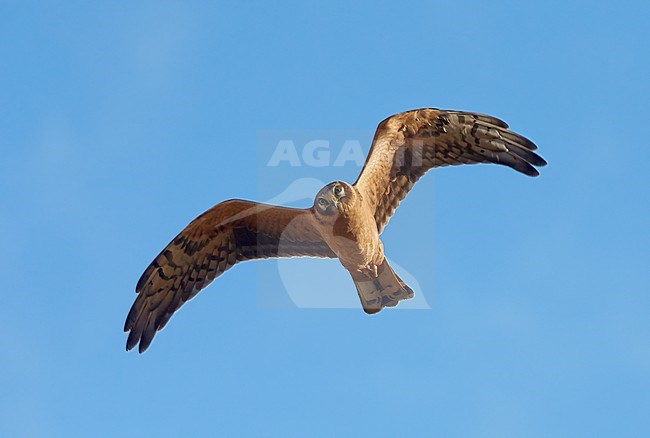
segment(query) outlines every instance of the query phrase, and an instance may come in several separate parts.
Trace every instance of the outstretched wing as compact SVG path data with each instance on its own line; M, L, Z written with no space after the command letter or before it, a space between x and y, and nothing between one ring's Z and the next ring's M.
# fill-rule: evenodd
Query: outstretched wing
M534 152L537 148L533 142L509 130L506 123L494 117L473 113L432 109L418 109L388 117L378 125L367 160L354 186L372 202L378 230L380 234L401 201L419 178L432 168L451 165L482 163L492 163L504 165L530 176L538 176L539 172L532 166L544 166L547 162Z
M173 313L221 274L238 262L247 260L274 257L336 257L312 225L311 211L267 205L241 200L232 200L218 204L195 219L169 243L144 272L136 286L137 297L126 319L124 330L129 333L126 348L130 351L138 342L140 353L147 349L156 333L164 327Z

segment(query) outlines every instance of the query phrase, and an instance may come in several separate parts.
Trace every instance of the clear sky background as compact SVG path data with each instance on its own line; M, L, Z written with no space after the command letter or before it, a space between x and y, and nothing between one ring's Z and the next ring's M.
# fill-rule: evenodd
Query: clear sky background
M647 2L393 2L182 2L0 2L0 267L3 294L0 309L0 430L2 436L248 436L649 436L650 395L649 190L650 7ZM263 280L279 270L276 263L245 263L228 272L177 314L144 355L125 353L122 326L140 274L162 247L197 214L227 198L268 199L280 193L294 170L278 167L278 179L256 159L268 151L260 137L271 131L356 132L366 149L378 122L392 113L427 106L492 113L535 141L549 165L536 180L499 166L470 166L437 170L417 184L383 235L389 256L415 278L431 310L388 310L370 318L359 309L303 309L291 306L280 280ZM358 167L314 169L316 179L354 181ZM334 291L356 297L352 282L333 282ZM324 278L341 267L322 261ZM309 273L302 261L290 261L297 272ZM300 167L295 176L309 176L311 169Z

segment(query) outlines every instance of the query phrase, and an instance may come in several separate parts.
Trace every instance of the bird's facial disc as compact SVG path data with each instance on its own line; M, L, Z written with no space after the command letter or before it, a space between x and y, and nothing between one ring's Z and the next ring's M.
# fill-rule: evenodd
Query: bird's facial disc
M324 215L332 215L339 211L342 203L347 196L345 188L342 183L332 183L321 190L318 194L315 201L315 207L318 211L320 213Z

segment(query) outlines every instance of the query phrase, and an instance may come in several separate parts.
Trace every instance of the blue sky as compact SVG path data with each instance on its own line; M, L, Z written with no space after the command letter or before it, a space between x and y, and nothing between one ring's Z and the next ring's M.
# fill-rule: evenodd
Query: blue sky
M0 313L0 436L179 436L262 436L640 436L650 434L650 327L648 199L650 146L647 136L650 64L647 2L367 2L216 3L182 2L5 2L0 2L0 226L3 231L0 259L4 293ZM417 184L383 235L389 257L415 278L431 309L386 311L372 317L354 309L306 309L291 305L276 263L246 263L234 268L176 314L145 355L124 352L123 320L135 296L133 286L151 259L191 219L215 203L233 197L264 200L279 195L293 177L355 180L357 166L271 169L262 165L270 133L354 133L366 149L378 122L392 113L429 106L494 114L536 142L549 165L536 180L493 165L436 170ZM307 261L293 260L281 270L325 279L342 269L323 260L321 273ZM356 296L351 282L334 280L331 289Z

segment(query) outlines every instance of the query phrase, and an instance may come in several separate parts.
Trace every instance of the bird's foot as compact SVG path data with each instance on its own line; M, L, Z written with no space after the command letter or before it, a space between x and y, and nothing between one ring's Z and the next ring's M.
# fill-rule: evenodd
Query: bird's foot
M366 277L371 280L372 280L378 277L378 269L377 265L371 264L369 264L364 267L358 268L357 271L358 272Z

